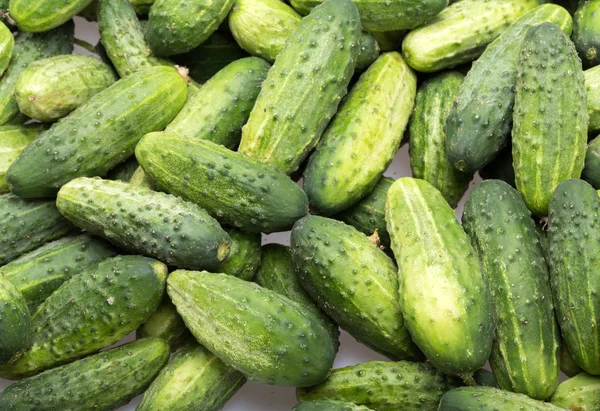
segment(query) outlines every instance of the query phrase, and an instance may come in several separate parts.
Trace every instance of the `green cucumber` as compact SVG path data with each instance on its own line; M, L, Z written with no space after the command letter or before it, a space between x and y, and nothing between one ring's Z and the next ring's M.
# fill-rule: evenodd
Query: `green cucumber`
M261 244L261 235L258 233L250 233L244 232L235 228L228 228L226 231L231 239L229 256L218 265L217 271L223 273L234 276L247 281L251 281L261 264L261 257L262 253Z
M392 259L371 242L369 238L351 226L335 220L317 216L308 216L296 221L291 236L291 251L300 281L306 290L321 309L345 330L358 340L373 349L393 359L421 359L422 355L412 340L402 315L399 304L397 268Z
M414 341L437 369L448 374L463 375L479 369L488 359L491 351L494 326L494 316L487 278L482 273L477 255L456 217L454 210L450 207L440 192L424 180L405 177L395 181L388 191L386 203L386 218L388 231L391 237L391 245L398 265L400 296L400 306L406 325Z
M0 325L2 329L0 336L0 362L6 362L13 361L19 357L22 353L30 347L32 339L31 317L25 300L23 296L19 291L9 280L0 275Z
M512 148L516 187L522 194L525 202L534 215L542 216L547 215L550 198L560 182L570 178L579 178L583 169L586 152L588 121L586 110L586 98L583 73L580 60L571 41L555 24L543 23L530 29L525 36L518 62L518 69L513 119L512 140ZM562 78L559 85L557 78Z
M243 374L226 365L213 354L194 341L187 344L175 353L172 359L162 370L145 393L140 404L136 407L136 411L161 411L165 410L176 411L190 410L215 411L222 409L223 405L243 386L246 380Z
M483 167L479 172L480 177L485 180L488 179L496 179L501 180L515 188L515 174L513 164L512 149L512 145L509 143L506 147L502 149L498 155L490 162Z
M247 121L268 71L270 66L266 61L255 57L248 57L233 62L222 69L197 90L191 93L186 103L180 112L167 127L165 131L177 134L188 139L206 139L233 149L238 146L241 136L241 128Z
M561 357L560 358L560 368L563 373L569 377L573 377L578 374L582 372L581 368L576 362L573 358L564 340L565 339L561 339L560 350Z
M0 275L14 284L24 297L30 312L34 312L39 305L66 281L89 269L93 268L106 259L116 255L116 250L102 240L84 234L76 236L69 236L46 244L16 259L0 268Z
M299 24L288 39L269 72L247 123L243 128L239 152L264 163L274 165L287 174L293 174L317 143L327 125L337 110L340 100L346 93L359 55L360 23L356 6L349 0L326 0Z
M169 275L167 291L189 329L199 342L230 366L242 372L249 378L262 383L290 386L307 386L320 383L327 377L335 356L334 346L326 329L311 312L299 304L275 292L229 275L177 270Z
M585 180L591 184L595 188L600 189L600 135L588 143L586 153L585 160L585 164L582 173L581 178Z
M330 400L327 399L323 400L318 400L298 403L291 411L370 411L371 409L363 406L357 405L353 403L344 401Z
M11 18L15 20L20 30L26 32L46 32L60 26L69 21L78 13L87 7L93 0L10 0L9 5L10 14Z
M516 410L531 411L564 411L564 409L555 406L551 404L532 399L524 395L501 390L491 387L464 387L453 389L447 392L442 398L439 405L438 411L482 411L486 410L503 411L512 411Z
M145 389L167 362L169 355L168 346L160 339L149 338L123 345L118 347L45 372L18 382L6 388L0 395L0 409L28 411L78 411L84 408L100 411L110 411L126 404Z
M0 377L11 379L19 379L59 365L67 363L93 353L116 342L145 322L158 306L163 294L168 267L158 261L140 256L117 256L106 260L72 278L66 282L52 294L39 306L32 319L33 339L32 347L14 362L0 365Z
M150 337L155 337L163 339L169 344L171 351L175 351L181 347L184 343L193 338L175 307L166 294L161 303L144 324L141 325L136 331L136 338L139 339Z
M6 178L6 172L11 165L25 148L29 144L37 138L42 131L46 128L40 124L22 125L18 124L14 125L10 124L0 125L0 193L5 193L9 191L9 187Z
M356 62L356 71L364 71L379 58L381 51L376 39L372 34L366 32L362 32L360 40L360 47L358 56Z
M548 271L535 223L520 194L514 188L499 180L485 180L472 190L466 202L462 219L463 226L479 256L481 265L490 285L491 294L496 320L495 338L490 359L490 364L501 388L506 390L525 394L534 399L545 400L552 394L558 385L560 351L558 326L555 319Z
M375 37L377 42L380 47L382 52L396 51L400 49L401 44L405 34L405 30L395 30L397 31L380 32L372 31L371 34Z
M583 63L583 67L592 67L600 64L600 0L581 0L573 17L573 27L572 40Z
M4 23L0 21L0 76L5 72L8 67L12 57L15 43L13 34L10 30Z
M160 260L172 266L193 269L214 269L229 255L230 241L229 236L213 218L203 209L193 203L185 201L178 197L122 182L83 177L72 180L62 187L58 194L56 205L60 212L75 225L92 234L103 237L124 250L149 256Z
M393 362L371 361L366 363L335 369L324 383L311 387L298 389L296 393L299 401L308 401L326 399L346 401L365 406L378 411L435 411L443 393L461 384L456 378L447 376L435 370L431 365L424 363L414 363L405 361Z
M147 134L136 147L136 157L146 173L164 190L200 205L220 221L246 231L270 233L290 229L293 223L307 213L308 201L304 192L288 177L271 166L263 165L227 148L206 140L189 140L167 132Z
M117 80L112 68L98 59L90 56L76 55L62 55L36 61L29 65L19 78L16 85L15 96L21 112L29 117L37 120L50 122L55 121L65 116L86 102L94 95L110 86Z
M583 372L561 383L551 397L550 402L555 405L569 410L584 411L591 411L600 409L600 377L590 375Z
M473 173L491 161L507 143L511 132L512 116L515 95L514 88L517 81L517 62L525 34L531 25L547 22L557 24L565 33L570 34L572 25L572 18L564 8L553 4L544 4L529 11L520 17L484 50L485 51L469 71L460 89L453 108L447 120L447 151L449 161L459 170Z
M134 155L125 161L119 164L107 173L107 179L120 181L129 182L139 167L137 160Z
M587 101L587 110L589 118L589 124L588 128L590 132L600 131L600 65L587 70L584 73Z
M467 189L472 178L471 174L459 171L448 161L446 153L446 140L445 123L464 78L462 74L455 71L440 74L425 81L418 90L414 108L409 125L409 134L410 142L409 149L411 169L414 177L427 181L440 191L451 207L455 208Z
M9 168L7 178L12 192L24 198L55 196L62 185L77 177L86 176L103 176L112 168L132 155L139 140L146 133L163 129L177 114L185 102L187 89L186 82L175 69L167 67L155 67L123 78L96 95L65 118L40 135L34 144L29 145Z
M345 99L337 113L325 131L303 174L304 179L303 188L306 192L312 208L324 215L332 215L353 205L371 191L393 159L401 141L413 107L416 91L416 76L397 52L390 52L380 56L361 77Z
M516 19L527 11L539 5L538 0L461 0L452 4L425 25L409 32L402 42L402 53L407 63L414 69L421 72L433 72L470 62L479 57L489 43L493 41L513 23Z
M129 0L129 2L133 7L136 13L140 15L147 15L151 7L154 3L155 0Z

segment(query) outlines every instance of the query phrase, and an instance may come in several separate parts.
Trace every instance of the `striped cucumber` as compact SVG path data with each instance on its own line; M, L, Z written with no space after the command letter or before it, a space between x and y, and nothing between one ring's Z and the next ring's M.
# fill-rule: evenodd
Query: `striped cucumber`
M9 187L6 178L6 172L11 165L25 148L29 144L36 139L45 128L45 127L39 124L24 125L20 124L5 124L0 127L0 193L5 193L9 191Z
M572 40L583 63L583 67L592 67L600 64L600 0L581 0L573 17L573 31Z
M167 295L164 295L161 303L144 324L141 325L136 331L136 339L151 337L161 338L169 344L171 351L175 351L194 338L186 327L181 317L177 312L176 308Z
M227 228L226 231L230 238L230 251L228 257L218 265L216 271L234 276L247 281L251 281L261 264L262 249L261 248L261 235L258 233L249 233L233 228Z
M581 178L585 180L591 184L595 189L600 189L600 135L588 143L586 153L585 160L585 164L582 173Z
M555 406L551 404L532 399L524 395L501 390L491 387L462 387L448 391L442 398L439 405L438 411L482 411L486 410L503 411L525 410L530 411L564 411L564 409Z
M600 377L590 375L583 372L561 383L552 396L550 402L555 405L569 410L582 411L591 411L600 409Z
M4 74L4 73L8 67L12 57L15 43L13 34L7 26L0 20L0 76Z
M600 131L600 65L587 70L584 73L587 101L587 110L589 118L589 131L592 132Z
M10 14L11 18L15 20L20 30L27 32L46 32L62 25L68 21L78 13L88 6L94 0L10 0L9 5Z
M25 299L18 289L5 277L0 276L0 326L2 330L0 334L0 362L8 362L16 360L26 350L30 347L32 339L31 317Z

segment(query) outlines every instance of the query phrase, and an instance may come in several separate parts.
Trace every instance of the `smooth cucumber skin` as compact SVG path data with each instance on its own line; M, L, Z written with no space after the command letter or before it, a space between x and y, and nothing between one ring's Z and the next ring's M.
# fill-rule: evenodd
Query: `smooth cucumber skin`
M581 0L573 17L573 29L572 40L583 63L583 67L592 67L600 64L600 1L596 0Z
M571 41L555 24L544 23L533 27L528 31L522 44L522 50L519 56L513 120L512 139L513 162L516 186L528 207L534 215L541 216L547 215L550 198L560 182L570 178L579 178L583 169L587 146L588 118L586 111L586 95L581 62Z
M31 317L25 300L23 296L15 286L6 278L0 276L0 325L2 332L0 335L0 362L6 362L16 359L26 350L30 347L32 339Z
M406 326L415 342L435 367L445 373L456 375L470 373L482 367L490 356L494 327L494 315L488 282L481 270L477 255L451 208L438 190L423 180L406 177L395 181L388 191L386 202L386 218L388 231L391 237L391 246L398 264L400 305Z
M180 112L167 127L165 131L177 134L188 139L206 139L234 150L239 144L242 126L246 123L270 66L265 60L255 57L249 57L234 61L222 69L212 77L196 91L191 94Z
M533 219L521 196L516 190L500 180L486 180L475 186L467 199L462 219L463 226L479 256L482 267L489 283L496 321L495 337L490 360L490 364L501 388L506 390L525 394L534 399L545 400L552 394L558 385L560 362L559 332L554 313L547 266Z
M371 361L365 363L332 370L331 374L327 380L321 384L311 387L297 389L296 394L299 401L311 401L325 399L346 401L365 406L380 411L432 411L436 410L441 397L447 391L461 384L458 379L447 376L437 371L429 364L404 361L394 362Z
M36 139L45 128L44 126L37 124L26 125L16 124L5 124L0 126L0 193L5 193L9 191L9 187L6 178L6 173L9 167L16 159L25 148L29 144Z
M595 189L587 183L581 180L570 179L563 182L558 186L550 202L548 221L548 245L547 256L550 269L551 283L558 322L566 345L577 364L586 372L596 375L600 375L600 331L597 326L595 313L600 312L600 301L596 297L596 291L600 286L600 278L594 274L600 267L600 261L597 256L597 243L600 239L596 226L600 207L600 199Z
M584 73L587 101L587 109L589 120L588 130L591 132L600 131L600 66L595 67L587 70Z
M523 39L530 26L544 22L550 22L558 25L567 34L571 33L572 19L568 12L561 7L553 4L544 4L525 13L488 46L469 71L460 89L446 124L448 160L459 170L473 173L491 161L507 143L511 130L513 106L515 97L514 86L517 80L517 63Z
M59 26L65 23L78 13L88 6L94 0L10 0L9 5L10 15L16 22L20 30L27 32L46 32Z
M297 221L292 229L291 240L291 250L297 273L301 283L320 308L345 330L362 343L391 358L418 360L423 356L413 342L405 324L399 304L397 268L392 259L371 242L369 238L351 226L335 220L317 216L307 216Z
M465 192L472 178L471 174L459 171L448 161L446 153L446 136L445 127L446 121L464 78L460 72L450 71L438 75L427 80L422 84L417 92L415 104L409 125L409 136L410 140L409 151L411 169L414 177L427 181L440 191L451 207L455 208Z
M503 148L500 152L494 159L479 170L480 177L485 180L490 179L494 179L501 180L516 188L515 179L515 174L513 164L512 149L512 145L510 144Z
M247 281L251 281L261 264L262 249L261 246L261 235L258 233L248 233L235 228L227 228L226 231L231 239L230 246L230 252L226 259L219 264L217 268L218 272L234 276Z
M318 400L312 401L302 402L293 407L292 411L368 411L372 409L363 406L357 405L353 403L344 401L330 400L326 399L324 400Z
M111 67L94 57L79 55L62 55L36 61L31 64L21 75L17 81L15 95L17 103L21 112L31 118L36 120L50 122L58 120L89 100L92 96L112 85L117 79Z
M585 180L591 184L595 189L600 189L600 135L588 143L586 153L585 160L585 164L582 173L581 178Z
M290 229L294 222L306 214L308 210L308 201L304 192L287 176L273 167L261 164L222 146L206 140L189 140L167 132L147 134L136 147L136 157L147 174L164 190L200 205L220 221L245 231L270 233Z
M13 53L15 42L14 37L11 31L4 23L0 21L0 76L5 72L9 65Z
M161 338L168 343L172 352L177 350L193 337L185 325L182 318L177 312L176 308L166 294L161 303L144 324L141 325L136 331L136 339L151 337Z
M229 275L177 270L169 275L167 290L170 297L187 326L199 342L228 365L240 371L250 379L263 383L290 386L307 386L317 384L326 379L332 366L335 354L334 346L327 331L310 311L299 304L275 292Z
M7 178L12 192L24 198L48 197L55 196L62 185L77 177L103 176L111 169L132 155L138 142L144 134L163 129L177 114L185 102L187 90L186 82L175 69L167 67L155 67L124 78L96 95L65 118L40 135L34 144L29 145L9 168Z
M91 269L104 260L116 255L116 250L105 241L83 234L76 236L69 236L46 244L14 260L0 268L0 274L16 286L22 294L31 313L67 280L78 275L86 270Z
M0 395L0 408L4 410L35 411L79 411L83 409L110 411L126 404L145 389L167 362L169 357L168 345L160 339L149 338L123 345L53 369L13 384L5 389Z
M573 377L578 374L582 372L581 368L576 362L573 358L564 340L561 337L561 344L560 355L561 353L560 362L560 368L563 373L569 377Z
M222 409L223 405L247 382L243 374L226 365L214 355L195 341L191 341L176 352L171 360L161 371L145 393L140 404L136 407L136 411L185 411L189 410L216 411Z
M371 192L393 159L399 147L414 104L416 89L416 76L397 52L389 52L382 55L363 73L342 104L321 138L303 174L304 179L303 188L307 194L312 209L323 215L332 215L349 207Z
M269 71L248 121L243 128L239 151L253 159L275 166L287 174L294 173L315 146L337 109L341 99L345 94L355 68L360 46L359 42L361 33L360 21L356 7L350 0L327 0L302 21L292 33Z
M551 404L532 399L523 394L519 394L490 387L463 387L453 389L447 392L442 398L439 405L438 411L513 411L517 410L538 411L564 411L564 409L555 406Z
M550 402L555 405L569 410L584 411L591 411L600 409L600 377L590 375L584 372L562 382L551 397Z
M162 298L167 274L167 267L158 261L140 256L118 256L105 260L93 268L87 270L67 281L39 306L32 318L33 342L32 347L14 362L0 365L0 374L3 378L18 379L36 374L44 370L68 363L93 353L116 342L145 322L158 306Z

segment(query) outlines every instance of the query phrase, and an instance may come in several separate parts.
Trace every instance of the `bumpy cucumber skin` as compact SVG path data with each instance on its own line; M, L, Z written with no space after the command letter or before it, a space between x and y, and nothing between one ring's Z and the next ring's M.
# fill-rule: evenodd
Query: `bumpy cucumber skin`
M299 388L296 392L298 400L307 401L326 399L348 401L359 405L363 405L378 411L431 411L436 410L441 397L447 391L461 384L458 379L447 376L435 370L431 365L424 363L414 363L405 361L393 362L371 361L365 363L333 370L325 382L317 386L306 388Z
M585 159L585 164L582 173L581 178L585 180L591 184L595 189L600 189L600 135L591 141L587 146L586 154Z
M508 144L505 148L503 148L497 156L490 162L483 167L479 172L480 177L485 180L488 179L494 179L501 180L516 188L512 154L512 145Z
M336 111L341 99L347 92L347 88L353 74L359 52L361 29L356 5L349 0L327 0L301 22L288 39L267 76L247 124L243 126L240 152L263 163L274 165L287 174L294 173L316 144Z
M20 76L16 86L15 95L20 111L29 117L41 121L51 122L63 117L87 101L94 95L112 85L117 79L111 67L94 57L79 55L63 55L33 62Z
M188 99L180 112L166 128L166 132L171 132L190 139L206 139L234 150L238 146L241 136L241 128L247 121L268 71L270 66L266 61L256 57L248 57L233 62L222 69L197 90L191 93Z
M9 5L10 15L16 22L20 30L27 32L46 32L59 26L65 23L90 4L94 0L56 0L52 1L40 0L10 0Z
M338 326L328 315L323 312L311 298L302 285L297 275L292 255L289 247L279 244L267 244L263 247L261 265L256 276L255 282L261 286L276 292L294 301L303 306L314 314L329 333L337 352L339 345L339 331Z
M360 78L358 82L352 89L324 133L303 174L304 179L303 188L307 194L312 208L322 215L332 215L349 207L371 192L393 159L399 147L414 104L416 89L416 76L397 52L389 52L379 57Z
M584 411L591 411L600 409L600 377L590 375L584 372L562 382L551 397L550 402L555 405L569 410Z
M161 303L144 324L141 325L136 331L136 339L140 339L150 337L160 338L166 341L169 345L172 352L178 349L189 340L193 338L182 319L177 312L176 308L166 294Z
M116 250L107 243L99 239L85 235L66 237L46 244L16 259L0 268L0 274L16 286L23 296L31 313L66 281L86 270L93 268L102 261L116 255Z
M169 275L167 289L168 293L187 326L198 341L227 364L245 374L249 378L262 383L292 386L307 386L320 383L327 377L335 356L334 346L327 331L310 311L299 304L275 292L229 275L177 270Z
M360 47L356 62L356 71L364 71L372 64L377 60L380 55L381 50L374 35L366 32L362 32L360 39Z
M519 57L512 130L512 145L516 187L522 194L525 202L534 215L542 216L547 215L550 198L560 182L570 178L579 178L583 169L587 145L588 117L586 111L586 96L581 62L571 41L555 24L543 23L530 29L526 34Z
M9 65L13 52L15 43L13 34L10 30L5 24L0 21L0 76L3 75Z
M553 4L544 4L527 12L519 18L493 42L488 46L483 54L473 65L460 89L453 108L447 120L447 151L449 161L459 170L473 173L491 161L506 144L510 135L515 94L514 87L517 77L517 62L525 34L531 25L547 21L558 25L566 34L570 34L572 26L572 18L564 8Z
M39 124L23 125L19 125L5 124L0 127L0 193L5 193L9 191L9 187L6 178L6 173L9 167L16 159L25 148L29 144L38 137L45 128Z
M7 171L7 179L13 193L26 198L47 197L54 196L62 185L77 177L88 176L102 176L115 166L130 157L134 152L136 145L144 134L163 129L177 114L185 102L187 90L186 82L175 69L167 67L154 67L119 80L108 88L97 94L65 118L40 135L34 144L29 145Z
M213 354L193 340L187 344L175 353L172 359L161 371L145 393L140 404L136 407L136 411L161 411L165 410L176 411L192 410L216 411L221 409L224 405L247 381L243 374L226 365Z
M261 264L262 249L261 246L261 235L258 233L248 233L234 228L225 229L231 240L230 251L228 257L218 265L217 271L226 274L234 276L247 281L251 281Z
M572 39L574 44L583 63L583 67L592 67L600 64L600 0L581 0L573 17L573 32Z
M95 352L116 342L145 322L158 306L162 298L167 274L167 267L158 261L140 256L117 256L106 260L66 282L39 306L32 319L32 326L34 333L32 347L14 362L0 365L0 374L3 378L19 379L62 364L67 363Z
M315 302L338 324L358 340L379 352L393 359L421 359L422 355L413 342L407 329L399 305L397 268L393 261L364 235L354 228L338 221L318 216L307 216L295 223L291 236L291 251L300 281Z
M297 404L291 411L368 411L371 409L366 407L354 404L350 402L333 400L323 399L325 400L319 400L304 402Z
M533 219L521 196L516 190L500 180L486 180L475 187L467 199L462 220L463 226L478 254L484 272L488 279L496 318L495 338L490 359L491 366L502 389L525 394L534 399L545 400L552 394L558 385L560 351L558 326L556 322L553 308L548 269Z
M511 0L507 1L487 0L462 0L452 4L425 25L409 32L404 39L402 45L402 53L407 63L414 69L421 72L434 72L469 62L477 58L485 50L486 46L494 40L514 22L518 17L539 4L537 0Z
M455 208L465 192L472 178L471 174L458 171L447 159L446 150L446 139L445 124L455 98L464 79L464 75L458 72L453 71L440 74L425 81L420 87L417 93L415 104L409 125L409 134L410 142L409 149L411 169L414 177L427 181L440 191L451 207Z
M589 131L600 131L600 65L587 70L584 73L587 101L587 110L589 118Z
M290 179L272 166L263 165L231 150L206 140L191 140L179 137L171 133L164 132L147 134L136 147L136 157L147 174L164 190L200 205L218 220L245 231L268 233L287 230L308 211L308 201L304 192Z
M494 317L488 282L481 270L477 255L456 217L454 212L438 190L423 180L406 177L395 181L388 191L386 203L386 221L398 267L400 287L400 305L406 325L414 341L436 368L446 373L459 375L472 372L482 367L490 356L494 326Z
M30 347L32 338L31 316L27 307L26 302L19 290L6 278L0 276L0 325L2 329L0 336L0 362L8 362L17 358L26 350Z
M581 367L576 363L571 354L564 340L561 337L561 347L560 351L561 355L560 360L560 368L563 373L569 377L573 377L578 374L582 372Z
M43 410L80 411L84 405L90 409L101 411L110 411L126 404L145 389L167 362L169 357L168 345L160 339L149 338L130 343L47 371L41 374L20 381L6 388L0 395L0 408L4 410L39 411Z
M134 155L125 161L119 164L107 173L107 178L112 180L129 182L139 167L137 160Z
M551 404L532 399L523 394L519 394L490 387L462 387L448 391L442 398L439 405L438 411L485 411L489 410L504 411L524 410L531 411L564 411L564 409L555 406Z
M547 254L551 277L551 284L559 326L567 347L578 365L587 372L596 375L600 374L600 333L595 312L600 312L600 301L596 296L596 291L600 286L600 278L594 274L600 266L600 261L597 256L597 244L600 239L597 228L600 205L600 198L594 188L582 180L569 179L563 182L558 186L550 202L548 221L548 247Z
M178 197L122 182L92 178L79 178L71 181L62 187L57 196L57 207L61 213L75 225L92 234L105 238L117 246L133 253L140 253L160 260L172 266L194 269L214 269L229 255L230 238L217 222L204 209L193 203L185 201Z

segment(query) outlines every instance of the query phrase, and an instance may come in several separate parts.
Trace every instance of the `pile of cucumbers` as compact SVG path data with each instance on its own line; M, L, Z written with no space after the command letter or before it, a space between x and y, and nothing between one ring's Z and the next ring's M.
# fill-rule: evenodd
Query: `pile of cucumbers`
M0 392L0 410L114 410L143 393L137 411L219 410L249 380L265 384L296 387L297 411L339 411L600 410L600 153L600 0L542 2L535 0L316 0L53 0L0 0L0 378L16 381ZM332 369L339 346L340 329L388 359ZM404 142L408 142L412 177L382 177ZM74 19L97 21L100 43L91 45L74 36ZM261 243L263 234L291 231L290 245ZM461 222L454 211L467 192ZM133 331L137 340L112 347ZM72 54L75 44L86 49L88 55Z

